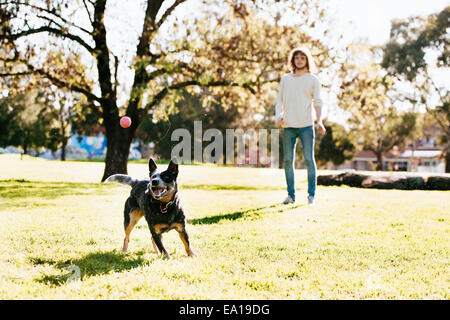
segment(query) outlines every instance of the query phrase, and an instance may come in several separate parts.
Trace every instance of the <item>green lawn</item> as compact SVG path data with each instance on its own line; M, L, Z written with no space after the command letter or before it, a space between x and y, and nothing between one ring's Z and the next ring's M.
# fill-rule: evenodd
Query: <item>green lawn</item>
M285 197L284 174L283 170L181 165L179 178L182 200L188 216L187 228L196 257L188 258L175 230L164 235L164 244L173 259L163 260L153 252L147 225L143 218L132 233L128 254L121 254L123 238L123 204L129 192L129 187L113 184L99 184L104 164L96 162L71 162L49 161L12 155L0 155L0 299L327 299L449 299L449 247L450 193L438 191L373 190L342 187L318 187L316 206L306 206L306 176L303 169L296 172L298 202L292 205L278 204ZM129 163L129 173L136 177L146 177L147 165L139 163ZM81 281L72 281L71 270L80 271Z

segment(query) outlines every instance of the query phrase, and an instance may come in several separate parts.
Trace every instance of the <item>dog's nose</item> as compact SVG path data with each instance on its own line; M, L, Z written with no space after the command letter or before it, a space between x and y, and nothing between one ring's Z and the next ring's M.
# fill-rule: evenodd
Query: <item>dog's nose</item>
M159 181L156 179L154 180L152 180L151 184L152 182L152 186L158 186L159 185Z

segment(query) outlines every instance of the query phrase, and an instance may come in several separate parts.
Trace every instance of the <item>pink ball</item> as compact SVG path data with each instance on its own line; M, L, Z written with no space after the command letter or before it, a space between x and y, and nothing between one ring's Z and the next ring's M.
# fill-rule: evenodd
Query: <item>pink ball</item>
M126 128L128 128L131 124L131 119L129 117L125 116L120 119L120 123L121 127Z

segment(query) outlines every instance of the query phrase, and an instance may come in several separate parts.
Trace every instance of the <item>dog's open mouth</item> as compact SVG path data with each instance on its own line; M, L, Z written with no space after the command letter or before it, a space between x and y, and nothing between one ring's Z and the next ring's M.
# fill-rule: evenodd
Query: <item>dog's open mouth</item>
M152 192L155 197L160 198L164 196L167 192L167 188L166 187L152 186Z

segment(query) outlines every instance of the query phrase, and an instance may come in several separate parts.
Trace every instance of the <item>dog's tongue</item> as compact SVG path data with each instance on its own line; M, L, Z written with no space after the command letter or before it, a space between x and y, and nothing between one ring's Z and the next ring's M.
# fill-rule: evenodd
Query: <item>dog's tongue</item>
M163 189L157 188L154 190L154 194L157 196L161 195L161 194L163 191Z

